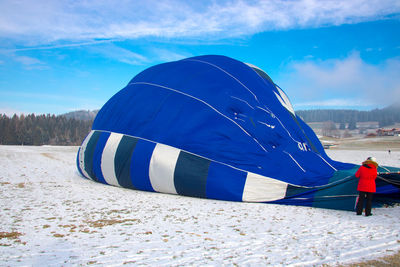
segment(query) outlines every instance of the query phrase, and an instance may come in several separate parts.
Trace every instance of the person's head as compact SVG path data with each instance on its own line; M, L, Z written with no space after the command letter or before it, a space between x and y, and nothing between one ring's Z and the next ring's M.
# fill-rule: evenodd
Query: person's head
M372 164L376 166L377 168L378 166L378 164L375 157L369 157L362 163L365 164Z

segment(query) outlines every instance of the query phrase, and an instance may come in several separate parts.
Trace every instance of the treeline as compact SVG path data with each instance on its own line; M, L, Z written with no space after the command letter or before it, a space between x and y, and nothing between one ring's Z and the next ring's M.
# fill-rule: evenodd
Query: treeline
M8 117L0 114L0 145L80 145L83 140L90 131L96 111L79 111L57 116L48 114L46 115L37 115L33 114ZM344 124L348 124L348 129L356 129L356 122L377 121L380 127L384 127L392 125L397 122L400 122L400 105L393 105L383 109L377 109L369 111L347 110L330 110L326 109L312 110L300 110L295 113L300 116L307 122L332 122L339 123L344 130Z
M26 116L24 115L17 116L17 115L12 116L11 118L3 114L4 115L0 115L0 144L5 145L80 145L83 140L90 130L93 120L85 121L86 120L69 119L62 115L58 116L48 114L46 115L39 115L31 114Z
M305 122L315 122L332 121L336 123L351 123L360 122L375 121L379 122L379 126L383 127L392 125L397 122L400 122L400 106L393 105L383 109L376 109L369 111L347 110L318 109L314 110L302 110L296 111L296 114L302 117Z

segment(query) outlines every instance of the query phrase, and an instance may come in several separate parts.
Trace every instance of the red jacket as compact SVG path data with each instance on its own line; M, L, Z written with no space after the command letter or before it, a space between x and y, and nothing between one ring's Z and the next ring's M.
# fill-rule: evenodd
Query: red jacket
M359 180L358 186L357 189L358 191L367 192L372 192L372 193L376 192L376 187L375 180L377 176L377 169L375 165L371 164L363 164L357 171L355 175Z

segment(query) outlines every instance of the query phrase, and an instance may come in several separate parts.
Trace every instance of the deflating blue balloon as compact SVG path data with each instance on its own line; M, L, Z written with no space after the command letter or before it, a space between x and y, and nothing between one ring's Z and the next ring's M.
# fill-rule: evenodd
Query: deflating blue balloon
M133 78L127 86L113 96L101 109L95 119L91 132L84 141L78 154L78 168L83 176L103 183L135 189L217 199L239 201L270 202L344 209L351 209L357 196L354 173L358 166L334 161L328 157L313 130L297 116L286 94L261 69L225 56L208 55L189 58L150 67ZM321 201L325 197L341 199L337 203ZM329 188L338 183L345 186L339 190Z

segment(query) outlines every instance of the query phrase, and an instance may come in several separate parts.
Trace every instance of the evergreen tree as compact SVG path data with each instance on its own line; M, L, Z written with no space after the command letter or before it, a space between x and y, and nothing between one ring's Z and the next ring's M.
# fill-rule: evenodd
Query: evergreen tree
M15 114L11 119L5 115L0 115L0 144L5 145L42 145L46 144L55 145L80 145L90 130L93 120L83 121L75 119L68 119L63 116L57 116L48 114L36 116L34 113L27 116L23 115L18 116Z

